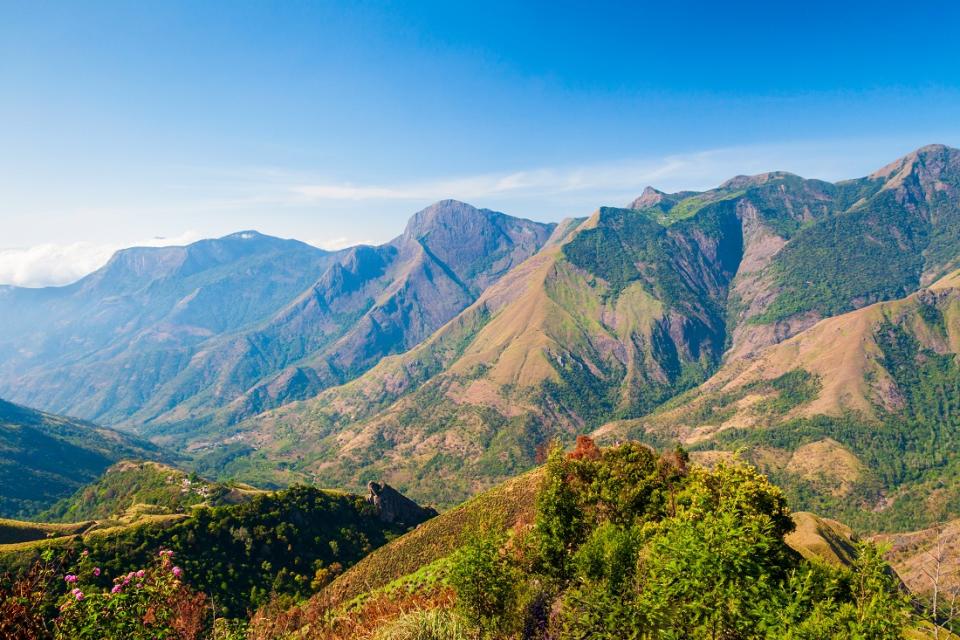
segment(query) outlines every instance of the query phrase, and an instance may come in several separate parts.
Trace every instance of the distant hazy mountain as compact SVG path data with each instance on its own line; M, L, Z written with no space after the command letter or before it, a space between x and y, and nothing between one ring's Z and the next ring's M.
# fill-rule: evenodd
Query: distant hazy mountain
M332 484L358 485L365 476L380 475L416 496L453 503L481 487L532 465L538 447L550 438L589 431L609 421L635 419L650 413L670 398L703 382L724 363L750 358L831 316L907 295L957 267L960 247L960 151L933 145L913 153L866 178L833 184L782 173L737 177L706 193L664 194L650 188L628 209L602 208L586 221L562 225L542 250L489 287L480 298L423 343L396 358L387 359L351 383L320 393L316 398L250 418L230 433L232 451L257 452L247 461L263 470L281 460L305 477ZM242 471L244 461L231 454L230 471Z
M123 458L164 458L163 454L154 446L115 431L81 421L41 412L0 400L0 505L0 518L33 515L74 492L81 486L99 477L110 465Z
M109 424L134 426L157 425L189 432L196 423L223 423L295 399L307 397L362 373L384 356L409 349L471 303L486 286L541 247L552 227L445 200L415 215L402 236L381 247L360 246L331 254L293 240L280 240L249 231L179 247L130 249L117 253L106 266L71 286L39 289L0 288L0 391L19 401Z

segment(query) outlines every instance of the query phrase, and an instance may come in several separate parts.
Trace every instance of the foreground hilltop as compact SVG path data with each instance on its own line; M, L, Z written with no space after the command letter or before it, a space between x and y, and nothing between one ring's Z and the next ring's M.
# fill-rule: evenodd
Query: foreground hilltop
M528 638L735 637L758 640L788 637L868 637L874 640L933 637L933 625L900 594L898 583L871 545L860 543L845 525L807 513L790 513L779 491L751 469L736 464L711 470L690 466L681 452L659 456L636 442L602 450L583 437L570 455L554 449L546 466L502 484L433 519L369 555L306 602L285 611L272 608L253 617L252 632L261 638L468 638L477 634L492 638ZM940 637L950 636L946 628L937 628Z

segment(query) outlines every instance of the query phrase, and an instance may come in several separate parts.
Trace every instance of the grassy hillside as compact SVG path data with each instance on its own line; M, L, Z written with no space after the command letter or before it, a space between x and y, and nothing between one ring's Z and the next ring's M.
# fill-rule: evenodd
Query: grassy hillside
M0 488L0 515L22 517L34 515L74 492L81 486L95 479L112 464L123 458L162 458L166 455L153 445L121 433L85 422L41 412L0 400Z
M955 288L956 273L903 300L882 303L820 322L812 328L748 360L732 361L702 386L642 420L615 422L597 432L611 439L628 433L658 440L679 440L692 448L695 456L717 457L718 451L737 452L764 468L786 490L796 505L834 516L865 530L902 530L926 525L960 514L960 495L956 482L960 461L955 434L960 396L960 289Z
M332 582L323 592L322 599L329 604L345 602L363 594L377 589L445 558L465 543L470 532L485 527L507 530L532 522L535 514L535 502L542 478L542 470L538 469L509 480L480 494L461 505L425 522L413 530L371 553Z
M31 522L8 519L0 519L0 545L11 545L78 535L84 533L97 524L93 521L57 524L42 522Z
M84 487L73 495L58 502L41 515L46 520L68 522L89 519L103 519L135 515L139 513L185 513L198 506L215 506L246 501L263 492L247 485L228 485L210 482L200 477L160 463L123 461L111 467L95 482Z

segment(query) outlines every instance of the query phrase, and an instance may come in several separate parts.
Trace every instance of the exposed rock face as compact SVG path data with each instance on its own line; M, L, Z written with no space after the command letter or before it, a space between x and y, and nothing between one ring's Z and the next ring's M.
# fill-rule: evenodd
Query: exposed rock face
M409 525L416 525L439 514L434 508L422 507L393 488L385 483L378 483L370 481L368 485L368 492L367 501L375 507L382 522L391 523L397 522Z

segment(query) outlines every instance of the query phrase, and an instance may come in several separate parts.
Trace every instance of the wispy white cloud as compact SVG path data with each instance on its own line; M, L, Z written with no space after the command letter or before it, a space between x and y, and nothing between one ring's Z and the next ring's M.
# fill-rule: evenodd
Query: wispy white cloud
M656 158L630 159L569 167L548 167L517 171L384 184L361 184L330 181L313 181L286 185L293 202L309 203L358 201L435 200L449 197L468 200L480 200L486 198L535 197L552 198L585 194L599 198L597 204L617 204L605 198L638 194L647 184L666 189L708 189L737 174L785 169L810 177L834 179L856 175L848 173L862 159L848 155L837 162L836 148L817 153L817 143L722 148Z
M12 248L0 248L0 283L20 286L35 287L68 284L102 267L117 250L132 246L173 246L186 244L198 240L201 235L195 231L188 231L175 237L163 238L157 237L146 240L126 243L108 243L78 242L66 244L45 243L28 247Z
M500 174L489 174L385 185L341 183L314 183L291 185L289 189L292 196L303 201L426 200L447 198L476 199L490 197L551 195L608 188L622 189L664 176L681 169L680 161L660 166L609 165L560 169L546 168Z

